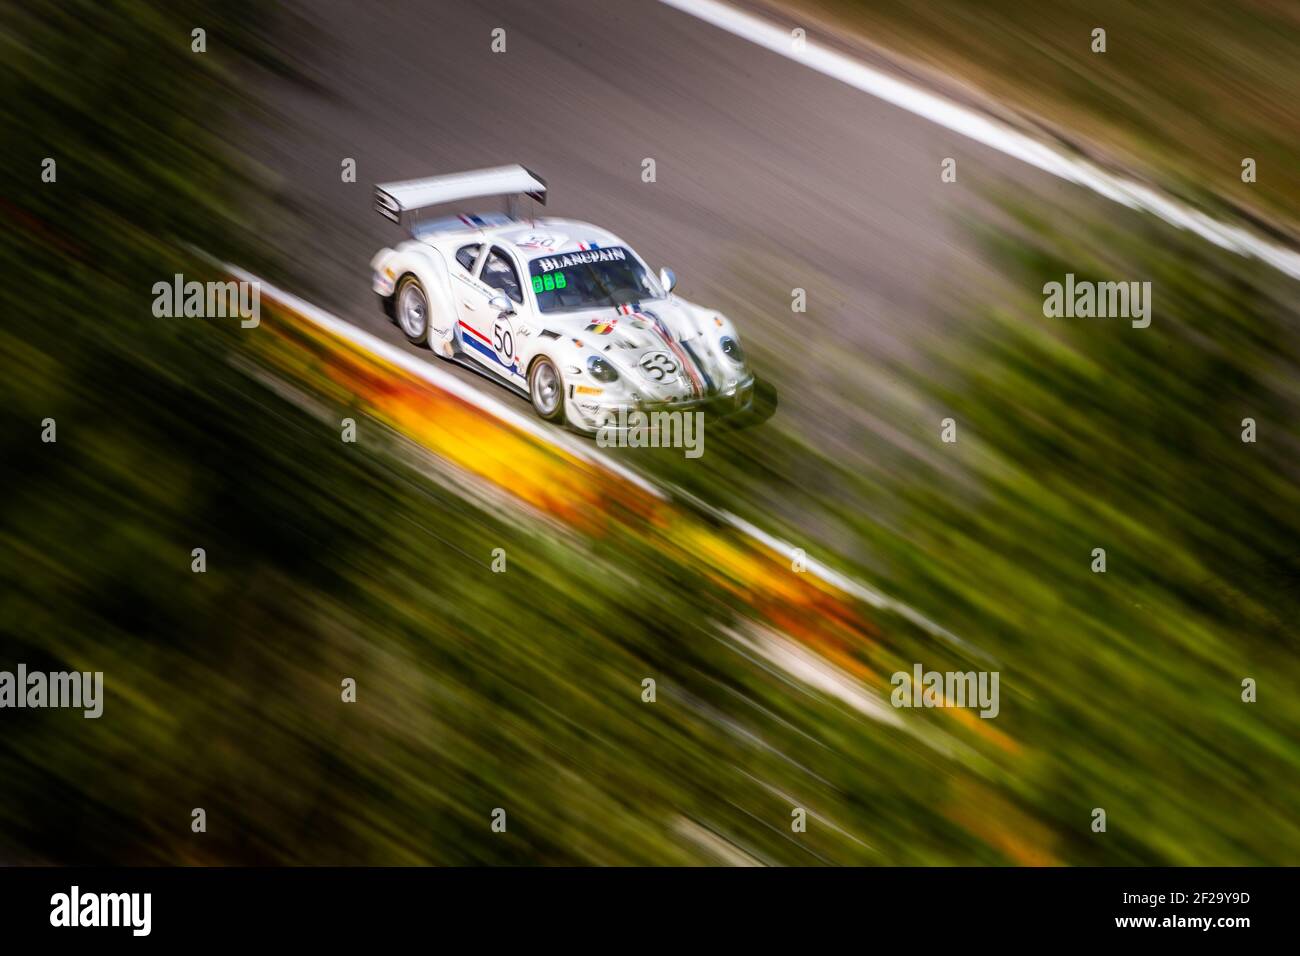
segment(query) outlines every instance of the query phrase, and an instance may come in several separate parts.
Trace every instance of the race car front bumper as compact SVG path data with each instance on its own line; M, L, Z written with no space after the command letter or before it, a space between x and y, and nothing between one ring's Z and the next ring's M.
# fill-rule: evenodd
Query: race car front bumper
M641 400L625 400L601 401L599 397L575 394L570 403L572 423L587 431L602 430L616 432L629 428L629 417L635 411L649 417L658 413L703 413L707 420L721 421L749 411L753 403L754 378L750 376L713 395L680 401L652 402ZM632 418L633 427L638 427Z

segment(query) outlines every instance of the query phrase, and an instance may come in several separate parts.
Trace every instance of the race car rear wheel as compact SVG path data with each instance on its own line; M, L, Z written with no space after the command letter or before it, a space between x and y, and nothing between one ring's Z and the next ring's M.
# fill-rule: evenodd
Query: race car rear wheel
M560 422L564 421L564 396L562 379L558 370L551 360L543 356L534 363L529 376L530 394L534 408L539 416L547 421Z
M428 298L419 281L413 275L406 275L401 280L394 296L397 322L403 333L411 343L424 346L428 340L429 319L428 312Z

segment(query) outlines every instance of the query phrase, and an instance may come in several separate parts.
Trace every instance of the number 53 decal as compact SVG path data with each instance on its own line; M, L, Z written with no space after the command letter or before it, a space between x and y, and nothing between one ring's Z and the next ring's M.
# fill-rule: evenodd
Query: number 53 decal
M661 381L675 374L679 367L666 352L660 351L648 354L642 358L638 364L648 377L656 381Z

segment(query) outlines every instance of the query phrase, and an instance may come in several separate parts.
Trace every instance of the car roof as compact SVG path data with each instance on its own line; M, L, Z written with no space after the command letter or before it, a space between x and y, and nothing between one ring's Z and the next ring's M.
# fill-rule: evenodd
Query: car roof
M464 241L480 240L497 242L512 247L525 262L536 256L598 248L602 246L625 245L616 235L589 223L557 218L517 219L498 212L450 216L420 224L414 231L415 238L431 242L460 236Z

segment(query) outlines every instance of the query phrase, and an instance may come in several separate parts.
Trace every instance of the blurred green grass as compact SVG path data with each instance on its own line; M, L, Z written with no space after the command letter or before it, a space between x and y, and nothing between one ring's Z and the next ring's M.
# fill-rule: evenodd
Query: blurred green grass
M1300 618L1299 317L1293 281L1124 209L1103 217L1095 203L1037 204L1009 190L997 200L1007 221L966 223L987 271L952 277L951 313L918 326L918 357L843 356L834 346L836 327L855 318L854 307L819 286L809 315L781 316L785 293L742 271L735 286L760 292L733 310L758 369L782 398L776 415L761 428L709 433L708 452L695 467L663 454L651 460L660 477L705 498L724 489L728 507L852 574L864 576L996 657L1002 666L1004 712L995 723L1030 750L1023 765L999 778L1064 835L1095 805L1142 828L1102 842L1076 838L1065 858L1092 863L1294 863L1300 856L1300 832L1291 809L1300 790L1297 622ZM1081 278L1148 280L1153 283L1154 323L1141 331L1122 319L1046 319L1041 288L1069 272ZM1266 703L1239 700L1245 676L1272 688ZM811 346L805 361L788 360L789 322ZM959 425L956 445L939 442L940 420L952 416ZM1258 422L1259 442L1242 443L1242 418ZM1107 549L1107 574L1089 570L1095 547Z
M7 862L160 863L697 862L715 859L712 837L774 862L951 856L997 858L937 816L920 841L885 832L876 851L822 828L798 843L785 833L791 806L761 783L771 779L821 813L852 812L879 781L820 742L796 761L813 725L859 753L897 761L896 742L864 736L862 723L740 658L716 637L739 611L633 539L583 543L510 522L438 490L399 461L341 444L336 433L235 370L246 332L223 324L154 319L152 284L175 273L204 274L186 242L258 268L273 267L272 253L247 231L238 210L263 198L225 141L242 58L273 56L258 44L270 34L253 6L123 4L8 11L5 124L24 135L4 140L6 181L28 183L5 208L3 305L0 500L0 662L105 671L108 696L100 722L56 711L6 711L0 745L0 858ZM492 807L509 809L510 837L495 838L487 826ZM189 53L190 26L208 27L208 60ZM642 677L657 677L663 702L652 708L640 701ZM359 703L351 709L338 701L342 676L359 680ZM487 567L494 547L511 555L511 572L499 579ZM59 159L57 183L39 183L41 157ZM189 832L191 808L207 810L209 833ZM190 573L191 548L207 549L208 573ZM39 443L41 420L57 419L58 443Z
M846 356L828 371L790 364L779 325L737 313L758 366L785 397L776 417L757 429L710 433L705 457L689 464L672 451L635 459L661 476L879 582L998 658L1004 698L995 728L1020 744L1012 754L916 713L905 731L871 721L745 657L725 635L751 626L745 608L628 534L586 541L453 496L387 448L343 446L334 430L235 371L243 334L230 326L154 320L152 282L202 266L182 251L186 240L259 269L273 260L239 218L259 190L224 146L223 105L239 92L239 57L273 57L256 39L274 35L253 7L125 4L6 14L5 105L6 181L33 184L4 206L1 350L5 399L0 405L0 664L103 669L109 696L100 722L56 711L5 712L0 746L0 857L4 862L251 863L694 863L718 860L711 833L742 854L770 863L1294 863L1298 857L1295 615L1295 289L1257 267L1125 214L1111 224L1035 209L985 243L1006 281L1001 295L972 297L958 333L913 367ZM1035 290L1066 271L1156 281L1153 328L1046 323ZM901 619L883 614L888 646L859 651L898 668L970 666ZM191 58L188 29L199 22L251 46ZM959 419L960 443L946 452L937 443L939 417ZM893 431L840 427L858 405ZM793 802L811 810L810 832L795 840L788 826ZM1261 421L1261 443L1244 447L1236 438L1244 414ZM60 155L60 183L38 185L41 156ZM1087 831L1092 806L1111 814L1105 839ZM1260 703L1239 703L1240 677L1260 680ZM1091 547L1111 555L1105 578L1087 572ZM341 677L359 680L358 704L339 703ZM41 418L58 419L59 443L39 444ZM190 548L207 548L209 573L190 573ZM488 814L507 808L509 835L492 835ZM209 833L189 832L190 809L207 809ZM659 680L659 703L640 702L644 676ZM507 549L509 573L489 572L494 547Z

